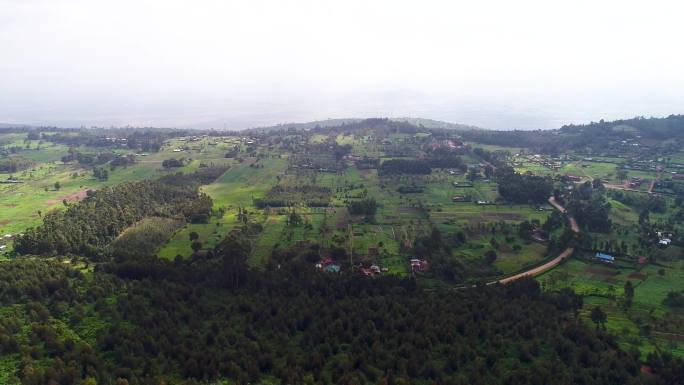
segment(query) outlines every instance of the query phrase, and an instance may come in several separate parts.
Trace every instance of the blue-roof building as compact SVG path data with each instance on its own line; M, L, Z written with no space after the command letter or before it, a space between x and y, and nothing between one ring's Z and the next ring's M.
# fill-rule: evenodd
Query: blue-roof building
M604 253L598 252L595 254L595 258L603 262L612 263L614 263L615 258L612 256Z

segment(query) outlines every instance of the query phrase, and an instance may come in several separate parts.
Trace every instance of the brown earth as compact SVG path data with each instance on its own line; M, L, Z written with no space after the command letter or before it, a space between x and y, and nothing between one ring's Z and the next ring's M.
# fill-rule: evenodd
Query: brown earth
M640 273L634 272L629 275L628 278L633 279L638 279L642 281L646 280L647 279L647 275Z
M79 201L83 199L87 196L87 191L90 189L85 188L78 191L68 195L64 196L57 200L55 199L51 199L46 202L49 206L59 203L65 200L68 202L75 201Z
M348 224L349 218L348 213L347 215L346 209L340 209L340 211L337 216L336 227L339 230L346 229Z
M586 272L597 275L607 276L611 276L619 274L617 271L612 271L595 267L591 266L587 266L585 269Z

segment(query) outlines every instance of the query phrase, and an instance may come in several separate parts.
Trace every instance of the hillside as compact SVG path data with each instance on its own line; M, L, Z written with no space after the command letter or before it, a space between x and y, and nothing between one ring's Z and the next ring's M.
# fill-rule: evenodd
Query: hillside
M241 132L156 129L91 129L25 128L0 130L0 373L0 383L203 384L426 384L525 383L668 384L681 378L683 347L670 336L684 335L684 284L681 279L684 244L684 183L678 176L684 162L684 151L677 139L660 140L642 135L637 121L533 133L485 131L429 120L376 118L333 122ZM639 374L644 364L655 376Z

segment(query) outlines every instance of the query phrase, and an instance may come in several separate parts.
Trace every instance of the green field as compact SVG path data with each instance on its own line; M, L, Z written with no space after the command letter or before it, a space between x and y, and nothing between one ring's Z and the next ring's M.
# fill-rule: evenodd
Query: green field
M623 345L638 348L644 357L649 352L658 349L671 351L680 357L684 357L684 331L680 326L684 320L684 309L672 309L662 304L669 292L684 290L684 261L678 260L638 266L623 264L614 267L577 260L571 260L554 270L538 277L545 290L558 290L567 286L585 296L585 304L582 315L589 323L589 313L593 307L599 306L608 314L606 327L617 336ZM624 296L624 285L629 279L635 287L633 304L627 309L622 303Z

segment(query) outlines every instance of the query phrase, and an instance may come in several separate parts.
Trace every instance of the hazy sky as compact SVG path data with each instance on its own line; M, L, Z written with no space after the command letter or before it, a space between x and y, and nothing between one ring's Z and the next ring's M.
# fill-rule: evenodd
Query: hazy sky
M398 1L192 0L0 0L0 122L69 125L109 125L206 126L237 128L277 123L342 117L417 116L497 128L554 128L564 123L642 115L684 114L684 5L676 1L525 1Z

